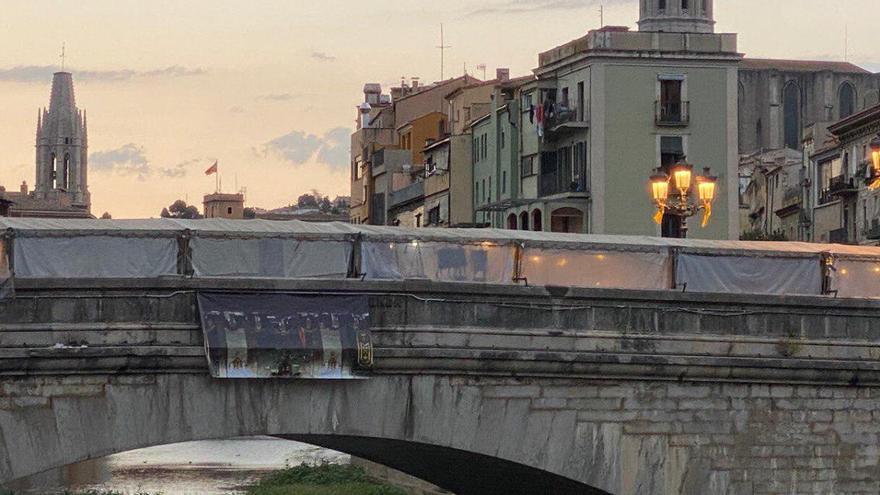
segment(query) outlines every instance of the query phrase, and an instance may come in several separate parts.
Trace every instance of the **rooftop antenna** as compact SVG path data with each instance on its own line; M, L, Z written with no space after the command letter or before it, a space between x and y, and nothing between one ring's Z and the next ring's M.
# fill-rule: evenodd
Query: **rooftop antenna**
M445 39L444 26L442 22L440 25L440 44L437 48L440 50L441 56L441 76L440 80L442 81L445 80L445 51L452 47L445 44Z
M63 41L62 45L62 48L60 56L61 62L61 71L63 72L65 68L65 62L66 54L65 43Z
M485 63L483 63L476 66L476 70L481 71L482 71L483 80L486 80L487 75L486 73L487 67Z
M604 21L604 5L602 4L600 4L599 12L600 14L600 28L602 28L605 26Z
M848 63L848 24L845 24L845 46L844 61Z

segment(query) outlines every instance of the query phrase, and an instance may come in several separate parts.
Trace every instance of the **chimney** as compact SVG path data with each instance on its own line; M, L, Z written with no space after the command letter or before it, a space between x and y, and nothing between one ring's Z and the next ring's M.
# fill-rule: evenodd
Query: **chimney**
M20 192L25 195L28 194L28 186L26 181L23 181L20 187Z
M413 90L417 90L420 86L420 78L416 77L412 77L414 78L411 78L411 86Z
M496 68L496 79L501 82L505 82L509 81L510 77L510 68Z

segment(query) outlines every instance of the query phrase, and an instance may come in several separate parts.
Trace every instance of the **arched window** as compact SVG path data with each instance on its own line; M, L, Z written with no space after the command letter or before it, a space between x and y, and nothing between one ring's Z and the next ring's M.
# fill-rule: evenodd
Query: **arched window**
M543 231L542 222L542 213L540 209L532 210L532 231Z
M60 188L66 190L69 188L70 162L70 155L67 153L65 153L64 158L62 171L61 178L61 183Z
M842 119L850 116L855 113L855 108L856 96L854 87L849 82L845 82L840 86L839 97L839 118Z
M520 229L525 231L529 230L529 213L527 212L522 212L520 215Z
M584 217L583 212L575 208L567 207L552 211L551 216L551 231L562 233L583 233Z
M784 133L784 147L796 150L800 149L801 135L800 96L800 90L798 86L795 82L789 82L785 87L783 93Z
M512 213L508 216L508 222L507 220L508 226L506 227L510 230L517 230L517 218L516 214Z
M51 154L50 166L51 168L49 177L50 179L49 184L53 189L57 187L58 174L57 173L58 168L57 167L58 163L57 162L57 155L54 153Z

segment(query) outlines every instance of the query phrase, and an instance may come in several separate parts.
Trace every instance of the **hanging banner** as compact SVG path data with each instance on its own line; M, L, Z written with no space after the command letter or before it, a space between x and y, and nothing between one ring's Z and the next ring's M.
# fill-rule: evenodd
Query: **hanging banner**
M198 296L202 327L211 374L216 378L245 379L345 379L362 378L373 365L373 353L369 322L369 305L367 296L335 296L331 295L311 296L281 294L247 295L203 293Z

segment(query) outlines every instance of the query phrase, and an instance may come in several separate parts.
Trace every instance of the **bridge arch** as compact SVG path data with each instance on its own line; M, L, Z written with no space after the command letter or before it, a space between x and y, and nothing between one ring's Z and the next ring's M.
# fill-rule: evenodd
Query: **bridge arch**
M391 467L461 495L498 494L603 495L608 493L554 472L562 466L554 456L572 454L540 431L521 432L519 421L529 424L528 415L509 407L505 399L496 405L482 404L471 385L463 387L458 379L437 376L386 378L345 382L224 381L194 375L170 375L149 377L99 376L53 380L23 380L20 387L50 394L49 404L20 408L14 413L22 429L3 428L4 440L30 446L27 452L2 452L3 478L7 481L79 462L138 449L191 441L267 435L329 448ZM548 425L558 434L572 435L560 420L550 419Z

